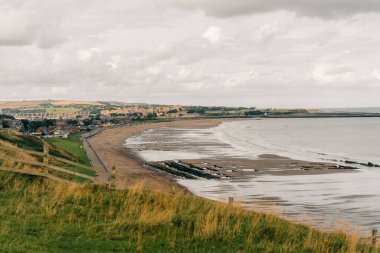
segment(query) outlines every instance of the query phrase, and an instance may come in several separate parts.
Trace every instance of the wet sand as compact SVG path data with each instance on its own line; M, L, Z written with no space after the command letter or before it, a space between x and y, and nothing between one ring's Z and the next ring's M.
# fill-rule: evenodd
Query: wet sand
M180 160L183 162L187 163L213 171L227 178L244 178L247 176L255 176L266 175L283 176L306 175L317 175L333 173L350 173L355 172L355 168L347 166L338 166L332 163L312 162L297 160L270 154L264 154L255 159L227 158L205 159L192 159Z

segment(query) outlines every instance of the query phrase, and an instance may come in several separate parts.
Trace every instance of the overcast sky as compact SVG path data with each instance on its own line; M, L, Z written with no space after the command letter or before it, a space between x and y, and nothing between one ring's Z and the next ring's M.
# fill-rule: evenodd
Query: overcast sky
M162 0L0 0L0 100L45 99L98 100L157 103L273 107L359 107L380 106L380 0Z

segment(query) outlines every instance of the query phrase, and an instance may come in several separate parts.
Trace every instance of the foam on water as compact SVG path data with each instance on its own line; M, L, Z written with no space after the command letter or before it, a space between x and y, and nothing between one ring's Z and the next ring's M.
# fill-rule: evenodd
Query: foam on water
M367 163L380 164L380 118L314 118L312 119L270 119L250 121L230 122L224 123L218 127L214 128L215 134L222 142L228 143L242 154L251 155L263 154L267 153L285 156L296 159L301 159L311 161L353 161L359 163Z

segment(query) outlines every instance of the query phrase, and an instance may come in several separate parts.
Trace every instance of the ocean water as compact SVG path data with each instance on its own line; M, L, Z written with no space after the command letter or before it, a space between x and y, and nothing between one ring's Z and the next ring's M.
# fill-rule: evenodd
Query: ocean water
M313 161L354 161L360 163L367 163L380 164L380 118L307 118L303 119L267 119L252 121L232 122L224 123L218 127L213 129L215 134L221 142L227 143L236 149L237 152L254 155L257 154L277 154L292 158Z
M322 112L329 113L380 113L380 107L361 107L363 108L358 107L354 108L327 108L321 109Z
M327 229L335 228L343 223L345 228L352 227L363 232L369 231L374 228L380 228L380 168L363 166L369 162L373 164L380 164L380 118L315 118L313 119L269 119L226 122L216 127L207 129L186 129L162 128L151 130L126 140L126 147L132 149L144 159L149 160L184 159L223 157L239 157L247 159L255 159L261 154L275 154L292 158L310 161L329 161L339 163L349 161L359 163L351 165L359 168L356 173L340 173L319 175L285 176L262 175L230 180L177 180L195 194L211 199L221 201L227 201L229 197L233 197L247 207L264 210L273 210L287 218L296 220Z

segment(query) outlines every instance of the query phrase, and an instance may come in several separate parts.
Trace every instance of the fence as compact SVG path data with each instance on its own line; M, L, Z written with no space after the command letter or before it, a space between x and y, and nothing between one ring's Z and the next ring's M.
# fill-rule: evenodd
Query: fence
M4 166L0 166L0 170L18 173L20 173L41 176L61 181L70 181L58 175L61 174L68 175L77 177L83 179L93 181L97 178L94 176L87 175L83 173L67 169L59 166L55 166L48 163L51 161L57 161L64 164L68 164L76 167L94 171L94 167L87 166L70 160L55 156L49 154L49 146L46 142L44 145L44 152L33 151L21 148L0 146L0 150L3 150L13 152L18 152L30 154L42 158L42 162L24 160L15 158L7 155L3 156L0 156L0 160L10 161L23 164L30 165L38 168L32 169L24 169L12 168Z

